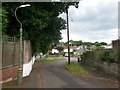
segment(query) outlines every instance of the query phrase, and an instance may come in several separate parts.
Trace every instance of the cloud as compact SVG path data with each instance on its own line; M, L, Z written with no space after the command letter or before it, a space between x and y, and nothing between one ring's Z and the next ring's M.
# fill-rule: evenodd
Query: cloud
M73 6L72 5L69 9L69 20L70 36L71 34L70 38L74 40L78 40L89 41L93 42L94 41L99 41L112 42L110 41L118 38L118 6L118 0L84 0L79 3L79 8L77 9ZM66 37L65 31L62 32L63 40L61 41L66 41L68 40L63 38ZM65 19L66 17L65 13L61 14L63 15L59 15Z

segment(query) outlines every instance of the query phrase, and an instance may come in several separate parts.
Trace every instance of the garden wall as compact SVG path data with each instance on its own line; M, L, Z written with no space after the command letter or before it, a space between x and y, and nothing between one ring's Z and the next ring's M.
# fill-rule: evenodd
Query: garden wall
M14 67L5 68L7 69L0 70L0 77L2 77L2 81L0 81L0 83L7 82L15 79L16 77L17 79L17 66L12 66Z
M6 82L12 80L16 79L17 77L17 71L18 71L17 67L19 59L19 48L20 42L18 42L6 41L2 43L2 48L3 46L2 51L2 67L0 69L0 77L3 79L1 80L0 78L0 83ZM35 57L32 57L31 50L31 45L29 40L25 40L23 44L23 64L24 62L23 67L23 77L28 76L30 73L32 69L32 66L35 60Z
M110 51L111 53L112 49L107 49L105 50L91 51L84 53L82 57L80 58L82 59L81 62L83 64L85 64L92 67L96 67L98 69L104 70L105 72L113 75L116 77L118 77L118 73L119 75L118 70L118 64L116 63L109 63L105 61L101 61L100 58L100 54L105 51Z
M115 54L120 54L120 40L119 39L117 40L113 40L112 42L112 46L113 48L112 49Z

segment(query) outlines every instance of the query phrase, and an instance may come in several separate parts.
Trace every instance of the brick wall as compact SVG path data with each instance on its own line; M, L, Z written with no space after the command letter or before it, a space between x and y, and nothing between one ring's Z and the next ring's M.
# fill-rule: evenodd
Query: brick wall
M0 81L0 82L11 79L12 80L16 78L17 76L17 66L13 66L15 67L11 67L1 70L0 71L0 77L2 77L2 81Z
M21 43L17 42L4 42L3 45L2 56L3 56L2 60L2 64L3 64L1 69L0 67L0 77L2 77L2 80L0 80L0 83L7 80L12 79L12 80L16 78L17 78L17 67L19 59L19 44ZM31 59L32 54L30 53L32 53L31 50L31 46L30 41L26 40L28 41L24 41L23 56L23 61L24 63L28 63Z

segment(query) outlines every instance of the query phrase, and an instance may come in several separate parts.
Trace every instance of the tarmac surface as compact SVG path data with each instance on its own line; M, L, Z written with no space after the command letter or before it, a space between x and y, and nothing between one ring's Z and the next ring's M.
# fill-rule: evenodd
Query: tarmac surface
M16 85L16 81L17 80L6 83L3 84L3 88L118 88L118 83L117 78L115 78L110 75L103 72L96 72L91 70L90 68L83 66L84 69L89 72L92 76L91 78L87 78L75 75L68 71L64 68L64 65L67 61L66 57L65 60L56 61L56 62L45 63L41 63L38 61L37 60L33 66L33 69L30 75L24 78L23 77L23 81L22 85ZM71 58L71 61L75 61L77 64L77 60L75 58Z

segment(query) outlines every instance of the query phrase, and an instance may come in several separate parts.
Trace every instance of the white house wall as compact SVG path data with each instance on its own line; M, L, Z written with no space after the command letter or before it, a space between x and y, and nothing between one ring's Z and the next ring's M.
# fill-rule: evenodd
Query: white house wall
M52 53L58 53L60 52L56 49L52 49Z
M64 52L68 52L68 49L64 49ZM73 49L70 49L70 52L73 52Z

